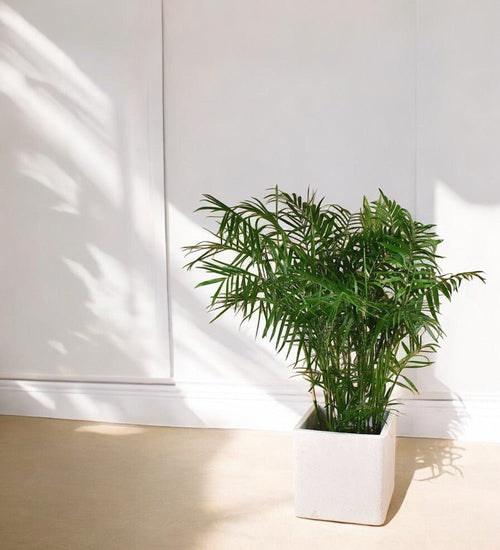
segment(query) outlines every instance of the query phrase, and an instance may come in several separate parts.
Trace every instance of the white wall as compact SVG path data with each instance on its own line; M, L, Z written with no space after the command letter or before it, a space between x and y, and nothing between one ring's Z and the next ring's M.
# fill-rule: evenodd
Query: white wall
M378 186L426 221L436 223L444 239L444 270L485 269L489 285L470 284L444 309L443 322L448 335L432 369L416 373L421 399L406 402L407 414L400 417L400 433L499 440L500 390L496 338L498 324L483 313L498 302L498 258L494 252L499 218L494 148L499 134L498 68L495 59L499 3L415 2L311 2L295 1L251 2L171 0L165 3L166 165L170 222L169 226L175 368L176 380L237 381L256 387L284 382L287 372L269 349L253 342L251 333L241 332L231 318L210 326L203 308L209 296L193 288L198 275L182 273L181 246L202 238L200 227L208 222L193 212L202 193L211 193L232 202L261 193L274 184L299 192L310 185L329 199L353 208L359 205L362 193L375 198Z
M437 224L439 234L443 237L442 255L446 256L443 265L446 271L483 269L489 284L466 285L444 312L443 321L447 334L433 370L421 374L421 382L426 391L440 391L443 386L461 394L474 393L488 393L500 395L500 351L497 344L499 324L495 314L500 305L500 266L498 250L498 237L500 233L500 172L498 168L498 144L500 140L500 67L497 54L500 43L497 24L500 19L500 3L488 1L473 2L433 1L418 2L418 61L417 112L418 116L417 211L420 218Z
M276 0L272 2L195 1L176 0L165 2L165 39L166 173L168 193L172 304L176 379L239 380L259 384L286 380L290 373L268 348L254 342L253 333L241 332L231 318L210 326L205 309L207 294L192 288L200 276L186 273L180 268L186 261L180 247L202 239L207 220L194 212L203 193L211 193L229 202L262 195L273 185L304 194L309 186L330 199L357 209L364 193L375 199L379 186L412 209L414 205L414 65L413 14L411 2L337 2Z
M407 432L500 441L500 354L497 343L500 323L495 313L499 306L500 264L498 250L498 237L500 230L500 174L497 167L497 145L500 139L500 70L496 53L500 45L497 25L500 15L500 3L492 1L468 2L421 0L416 4L417 52L417 111L416 214L424 221L436 223L438 232L445 239L440 252L445 256L442 263L446 273L480 268L485 271L488 285L466 284L454 300L443 308L442 323L447 335L432 367L418 373L416 378L423 400L409 403L409 413L402 423Z
M446 270L485 269L489 285L470 284L444 311L443 321L448 334L434 368L417 373L421 399L406 401L398 430L405 435L449 436L500 441L500 383L495 344L498 264L495 248L498 202L494 148L499 135L498 67L495 59L497 2L369 0L356 1L276 0L237 2L230 0L164 0L163 5L165 136L165 169L168 212L169 286L171 306L175 388L4 381L0 387L5 412L177 425L289 429L307 405L306 387L296 379L290 381L285 361L230 318L208 325L207 294L194 288L199 276L184 271L181 247L201 239L207 220L194 212L202 193L211 193L230 202L258 195L276 184L292 192L314 187L331 201L356 209L364 194L373 199L379 187L426 221L435 221L445 240ZM60 373L60 350L71 348L72 339L62 339L76 312L77 326L100 326L99 345L71 355L73 372L96 376L104 363L115 377L118 372L147 381L163 374L146 366L147 335L165 334L165 281L159 242L154 255L145 254L145 233L158 237L160 232L146 225L148 209L162 204L158 178L158 124L162 116L158 106L159 2L144 3L131 1L100 5L54 1L49 5L11 0L7 3L61 49L77 66L118 108L114 128L103 132L125 159L118 185L129 209L142 204L136 225L127 223L129 211L110 208L100 195L111 192L101 178L85 180L86 195L104 209L105 223L89 205L77 224L53 230L62 210L43 182L35 184L13 162L15 150L33 141L32 113L15 106L7 93L7 112L13 140L0 162L16 184L4 188L2 232L7 246L19 248L30 236L11 219L23 215L27 227L38 226L37 256L30 256L31 271L22 274L32 307L23 302L16 280L24 257L2 267L3 289L17 324L1 316L4 329L1 368L7 357L17 368ZM125 279L136 282L133 293L158 295L142 319L121 302ZM39 286L61 286L69 291L40 333L30 314L46 317L48 299ZM125 318L129 345L116 346L121 335L108 308L94 309L111 295ZM119 266L86 246L88 239L120 262L126 272L143 274L120 278ZM129 178L134 168L149 185L141 200ZM65 235L76 237L84 251L69 255ZM72 161L81 157L82 143L78 139L65 155ZM90 35L97 23L114 28L112 33ZM83 19L89 24L76 34L68 22ZM55 5L65 5L65 17L53 17ZM148 149L154 166L149 173L143 163ZM59 175L57 189L74 189ZM36 148L49 140L45 134L35 139ZM152 97L148 116L144 115L146 97ZM160 319L153 328L147 325L154 314ZM33 215L44 204L44 217ZM102 292L92 293L91 279ZM44 65L44 78L54 70ZM132 127L121 124L131 115ZM132 140L128 149L120 139ZM33 275L42 266L42 278Z
M44 1L14 0L0 3L0 173L0 244L1 250L0 377L62 380L162 380L170 378L167 307L162 132L162 40L161 5L155 1L128 0Z

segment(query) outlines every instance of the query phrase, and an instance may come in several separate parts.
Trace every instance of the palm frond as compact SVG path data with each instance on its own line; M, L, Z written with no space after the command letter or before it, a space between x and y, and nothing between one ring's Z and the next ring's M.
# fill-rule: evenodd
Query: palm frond
M481 271L473 271L443 275L438 265L437 249L440 242L433 225L425 225L413 219L409 212L381 191L377 200L370 202L365 197L360 211L353 213L336 204L327 204L310 190L305 197L284 192L275 187L261 200L254 197L231 207L209 194L205 195L199 210L216 220L217 228L206 240L184 249L192 258L184 267L201 269L208 277L197 285L214 288L209 308L215 315L214 320L229 311L241 314L243 321L257 318L257 334L274 342L276 349L294 357L293 368L309 382L313 396L321 390L324 400L323 425L332 430L371 433L382 427L387 409L392 406L391 395L397 385L416 392L415 384L401 371L407 368L421 368L429 365L443 335L439 320L442 297L450 300L464 281L485 280ZM429 341L423 344L424 335Z

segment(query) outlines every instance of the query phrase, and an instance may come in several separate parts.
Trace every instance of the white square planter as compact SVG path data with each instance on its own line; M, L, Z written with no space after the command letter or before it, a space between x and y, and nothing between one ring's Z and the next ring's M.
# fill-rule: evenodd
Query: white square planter
M380 435L371 435L333 432L314 430L317 420L312 406L297 425L293 433L294 449L295 512L298 517L354 523L379 525L384 524L394 488L395 466L396 416L391 414Z

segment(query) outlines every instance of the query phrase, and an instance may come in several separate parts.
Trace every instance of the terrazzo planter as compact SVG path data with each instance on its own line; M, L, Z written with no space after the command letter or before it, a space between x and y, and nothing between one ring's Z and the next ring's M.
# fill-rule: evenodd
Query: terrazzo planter
M321 431L314 428L317 424L314 408L312 406L297 425L293 433L294 451L295 512L298 517L353 523L380 525L385 522L394 487L395 466L396 416L390 413L388 421L379 435L372 435Z

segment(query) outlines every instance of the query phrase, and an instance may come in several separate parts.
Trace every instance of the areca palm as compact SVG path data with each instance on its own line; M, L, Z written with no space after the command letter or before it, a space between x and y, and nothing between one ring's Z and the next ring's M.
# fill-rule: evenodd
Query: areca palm
M443 275L438 265L437 247L440 241L432 226L415 221L409 212L380 192L378 199L370 203L365 197L360 211L352 213L338 205L330 204L310 193L304 198L275 188L262 200L253 198L231 207L210 195L204 195L204 203L199 209L215 219L217 228L208 239L185 249L195 257L185 267L197 267L209 275L199 286L211 285L213 291L209 308L216 314L213 320L229 311L237 311L246 320L257 317L257 333L273 342L278 350L293 358L293 368L308 381L320 428L336 431L351 431L359 433L378 433L383 425L386 412L395 404L391 396L397 385L417 392L412 380L402 372L407 368L425 367L431 363L430 354L436 350L443 335L438 316L442 297L450 299L464 280L483 279L481 272L474 271Z

